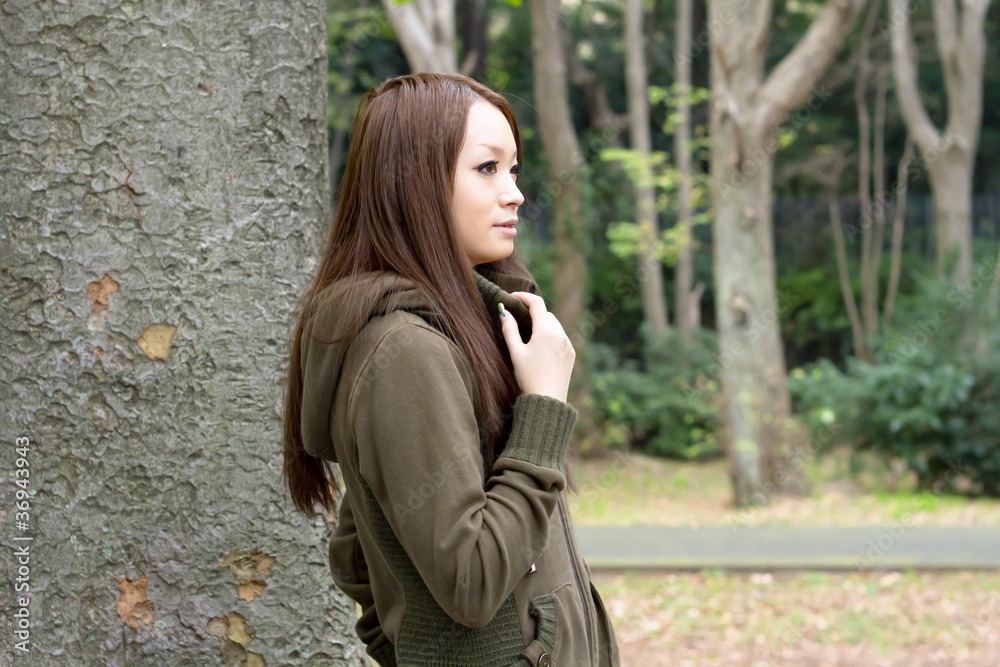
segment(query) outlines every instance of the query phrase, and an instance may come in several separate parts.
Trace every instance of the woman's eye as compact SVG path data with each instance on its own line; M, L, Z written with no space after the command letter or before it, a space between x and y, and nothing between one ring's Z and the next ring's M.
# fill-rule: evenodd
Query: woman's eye
M523 165L517 164L512 167L511 171L515 177L519 176L522 172L523 168ZM491 168L496 168L499 162L495 160L484 164L480 168L480 170ZM490 173L496 173L494 172L487 172Z

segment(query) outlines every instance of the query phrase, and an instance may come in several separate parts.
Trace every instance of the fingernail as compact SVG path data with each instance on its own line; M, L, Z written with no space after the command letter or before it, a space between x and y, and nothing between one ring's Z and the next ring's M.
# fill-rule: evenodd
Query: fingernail
M498 308L500 315L501 318L505 318L507 316L505 308L503 303L502 302L498 302Z

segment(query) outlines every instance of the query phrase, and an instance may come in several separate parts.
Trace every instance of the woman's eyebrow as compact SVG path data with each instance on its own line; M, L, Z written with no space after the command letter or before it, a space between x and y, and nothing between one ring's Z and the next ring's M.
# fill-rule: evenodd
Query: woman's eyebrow
M481 143L477 146L483 146L491 149L498 154L504 155L504 150L500 147L492 144L486 143ZM517 152L515 149L514 155L514 159L517 160Z

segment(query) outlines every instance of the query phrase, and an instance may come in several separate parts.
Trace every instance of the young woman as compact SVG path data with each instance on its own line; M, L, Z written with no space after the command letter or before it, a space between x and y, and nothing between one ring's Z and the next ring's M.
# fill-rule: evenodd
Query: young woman
M506 99L471 78L450 74L415 74L388 79L364 95L356 116L338 210L316 280L303 296L290 349L283 475L296 508L311 516L316 502L333 511L337 489L329 463L339 463L346 487L327 555L335 584L363 607L355 630L379 665L490 667L615 667L620 664L613 627L577 545L565 495L570 480L564 457L579 412L566 401L575 352L559 321L547 308L532 277L515 251L517 209L524 199L516 184L523 154L516 121Z

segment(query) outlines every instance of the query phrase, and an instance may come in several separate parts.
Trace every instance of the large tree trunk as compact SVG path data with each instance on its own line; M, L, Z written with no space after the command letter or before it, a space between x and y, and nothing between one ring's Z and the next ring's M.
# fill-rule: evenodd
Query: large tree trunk
M587 353L587 324L584 320L585 287L587 278L584 252L584 226L579 183L582 158L568 105L567 68L562 46L559 0L531 0L532 40L535 106L537 111L539 132L548 160L551 179L534 205L541 207L553 206L553 234L555 245L554 310L574 345L578 360L571 388L573 404L580 410L580 426L574 442L575 455L598 456L604 448L596 428L592 397L585 372L585 363L580 363Z
M807 488L801 452L793 451L789 425L790 407L779 327L782 307L776 296L771 204L773 160L777 144L777 128L789 112L804 104L853 25L863 0L830 0L791 53L764 79L764 62L771 15L771 1L709 0L709 23L716 26L711 47L711 165L715 212L713 239L717 313L721 350L720 365L726 405L728 444L735 505L765 502L775 493L805 493Z
M972 279L972 240L971 203L973 166L979 138L983 99L983 67L985 55L985 16L990 0L964 0L960 16L954 0L933 0L934 24L938 54L941 61L947 97L947 123L943 137L935 128L921 100L917 82L917 57L909 22L910 8L905 0L892 0L892 14L890 18L893 70L901 114L927 166L935 205L935 224L938 274L943 277L947 272L956 284L965 285Z
M354 665L364 653L353 632L355 603L334 588L326 562L324 525L295 514L280 480L281 420L289 316L324 244L329 210L326 141L327 71L323 4L109 2L97 10L79 3L26 4L4 11L0 42L0 174L0 208L3 224L0 325L5 468L28 470L25 523L9 545L25 548L29 605L4 595L0 627L11 657L19 610L29 610L31 665L300 664L329 660ZM3 493L12 522L16 488L7 475ZM5 566L5 587L13 592L18 569ZM22 464L15 465L15 436L24 446Z
M654 202L654 185L649 161L652 148L649 124L649 103L647 95L646 67L642 36L643 14L643 0L628 0L625 23L626 79L632 149L635 151L640 162L639 180L635 185L636 211L641 238L639 260L641 271L647 277L639 283L644 317L655 337L665 332L668 326L667 315L662 275L662 265L657 252L659 237L659 230Z
M972 227L971 212L974 151L970 154L954 145L939 155L936 162L928 167L928 171L933 192L935 230L937 239L936 256L939 276L952 275L956 284L967 285L972 279Z
M693 274L692 207L692 167L690 143L691 131L690 97L691 93L691 62L692 0L678 0L675 30L675 52L674 56L676 82L680 89L681 98L677 110L679 120L674 129L674 148L676 167L679 175L678 192L678 224L681 230L681 239L675 274L675 325L680 339L689 340L698 323L694 321L699 303L692 292Z

